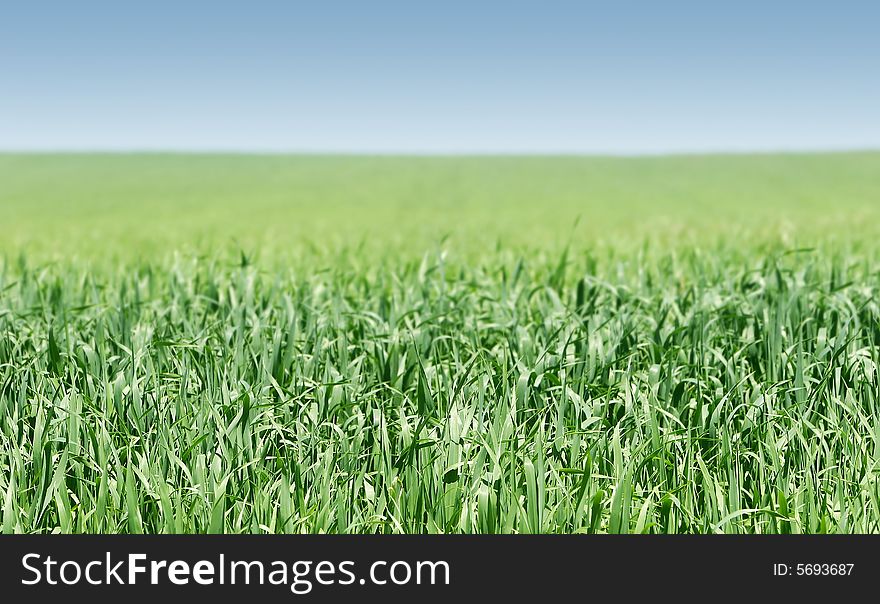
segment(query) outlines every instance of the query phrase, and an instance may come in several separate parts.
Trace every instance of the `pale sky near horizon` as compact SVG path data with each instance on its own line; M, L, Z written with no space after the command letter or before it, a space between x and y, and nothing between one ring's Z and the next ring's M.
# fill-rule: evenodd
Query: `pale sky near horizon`
M859 1L617 2L508 1L466 2L171 2L10 2L0 6L0 150L167 150L438 153L627 153L880 148L880 2Z

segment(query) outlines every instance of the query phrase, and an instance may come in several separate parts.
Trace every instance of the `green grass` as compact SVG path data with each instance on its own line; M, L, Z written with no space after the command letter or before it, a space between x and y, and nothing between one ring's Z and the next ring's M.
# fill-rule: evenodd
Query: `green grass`
M880 532L880 354L880 153L646 158L430 158L136 155L0 155L0 526L4 532Z

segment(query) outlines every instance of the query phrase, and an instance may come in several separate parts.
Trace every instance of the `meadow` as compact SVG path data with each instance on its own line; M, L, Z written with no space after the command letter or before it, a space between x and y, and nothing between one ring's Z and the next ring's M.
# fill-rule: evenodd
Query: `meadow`
M880 304L880 153L631 157L402 157L185 154L0 154L0 530L15 532L639 533L840 533L880 531Z

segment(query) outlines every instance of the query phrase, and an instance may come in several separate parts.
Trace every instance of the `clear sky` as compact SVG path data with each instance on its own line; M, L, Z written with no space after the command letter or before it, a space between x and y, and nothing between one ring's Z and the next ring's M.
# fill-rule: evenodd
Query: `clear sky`
M594 1L331 1L79 1L47 2L37 0L0 3L0 149L201 150L403 152L649 153L674 151L880 148L880 3L876 0Z

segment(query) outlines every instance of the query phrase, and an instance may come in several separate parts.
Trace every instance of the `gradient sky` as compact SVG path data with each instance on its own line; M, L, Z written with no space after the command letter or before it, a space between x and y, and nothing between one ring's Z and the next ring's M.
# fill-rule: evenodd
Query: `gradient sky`
M7 2L0 5L0 149L52 149L415 152L649 153L674 151L880 148L880 1L634 1L338 2L330 1L80 2Z

